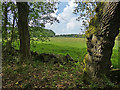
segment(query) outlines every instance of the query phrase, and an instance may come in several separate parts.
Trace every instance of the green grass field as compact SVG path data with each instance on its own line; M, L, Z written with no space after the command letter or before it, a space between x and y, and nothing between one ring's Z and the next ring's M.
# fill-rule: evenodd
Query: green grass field
M44 43L40 42L37 42L36 46L35 44L35 48L32 44L31 46L31 50L36 51L40 53L52 53L65 55L68 54L74 58L74 59L81 60L83 59L85 54L86 54L86 45L85 43L86 39L84 38L79 39L81 38L50 38L50 41L48 42L42 42Z
M120 63L118 54L119 53L118 50L119 46L118 48L120 40L119 43L117 39L115 42L115 44L113 48L112 57L111 58L112 64L114 68L120 68L119 61Z
M31 42L31 49L32 51L36 51L40 53L52 53L65 55L68 54L74 59L81 61L83 60L86 53L87 53L86 46L87 48L86 43L86 39L84 38L69 38L61 37L63 38L59 37L54 37L49 39L51 40L47 42L42 42L38 41L37 43L33 44ZM115 45L113 49L113 53L111 59L112 63L114 68L118 68L118 42L116 39L115 44Z

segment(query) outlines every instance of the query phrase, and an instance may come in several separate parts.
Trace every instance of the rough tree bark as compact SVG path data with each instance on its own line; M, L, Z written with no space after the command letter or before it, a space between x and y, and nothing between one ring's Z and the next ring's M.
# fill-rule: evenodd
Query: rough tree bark
M87 38L87 49L88 53L85 57L85 66L84 70L87 74L88 75L92 78L94 79L99 78L100 78L104 75L105 75L109 74L111 63L110 59L111 59L112 52L112 48L113 48L115 42L115 38L118 34L119 33L120 21L120 2L110 2L106 4L104 8L102 17L99 24L100 28L100 29L97 35L93 34L92 33L91 37Z
M18 12L18 26L19 32L20 44L20 48L21 58L22 60L29 59L31 55L30 50L30 37L28 27L28 19L29 11L29 7L27 2L17 2Z

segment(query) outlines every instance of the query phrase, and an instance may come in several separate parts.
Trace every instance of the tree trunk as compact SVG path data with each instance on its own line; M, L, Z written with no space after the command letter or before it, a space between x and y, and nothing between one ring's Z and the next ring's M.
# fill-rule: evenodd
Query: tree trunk
M18 26L19 32L20 44L20 48L21 58L22 60L29 59L31 55L30 50L30 37L28 27L28 19L29 11L29 7L27 3L28 2L17 2L18 12Z
M4 32L3 37L6 41L7 38L7 25L6 27L8 20L7 16L8 10L7 10L8 8L7 4L4 4L5 10L3 14L4 14L4 18L3 29L2 27L3 31L1 32Z
M92 34L90 38L87 38L87 49L88 53L86 57L85 58L85 69L84 69L87 74L88 75L95 80L97 79L95 78L100 78L105 75L109 74L111 63L110 58L111 60L112 51L115 41L115 37L117 36L119 32L120 22L120 1L119 3L117 2L110 2L107 7L104 11L104 13L101 19L100 26L100 31L97 35L93 34Z

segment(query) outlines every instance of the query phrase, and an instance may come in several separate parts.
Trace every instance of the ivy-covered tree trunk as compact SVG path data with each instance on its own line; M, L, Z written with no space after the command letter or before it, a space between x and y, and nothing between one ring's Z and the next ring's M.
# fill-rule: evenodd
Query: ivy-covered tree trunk
M29 59L31 55L30 50L30 37L28 27L28 19L29 11L29 7L27 2L17 2L18 12L18 25L19 33L20 43L20 47L21 59L25 60L23 59Z
M109 74L111 63L110 58L111 60L112 51L115 41L115 37L117 36L119 32L120 22L120 2L108 2L110 3L106 3L104 8L103 10L103 14L101 18L100 17L100 22L95 22L98 23L99 23L99 28L96 28L97 33L93 33L87 37L87 49L88 53L85 57L84 62L85 62L85 66L84 70L87 74L88 75L95 80L97 79L95 78L100 78L104 76L105 75Z

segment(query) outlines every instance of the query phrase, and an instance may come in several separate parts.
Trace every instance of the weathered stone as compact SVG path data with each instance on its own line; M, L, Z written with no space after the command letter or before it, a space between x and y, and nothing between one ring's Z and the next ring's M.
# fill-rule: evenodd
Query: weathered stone
M61 55L57 54L52 54L50 53L46 54L48 53L43 53L39 54L35 52L32 52L32 56L33 54L36 60L39 60L43 62L51 62L55 64L55 63L59 63L63 64L64 63L68 63L70 61L74 61L71 56L67 54L66 56Z

